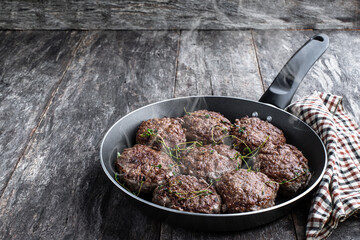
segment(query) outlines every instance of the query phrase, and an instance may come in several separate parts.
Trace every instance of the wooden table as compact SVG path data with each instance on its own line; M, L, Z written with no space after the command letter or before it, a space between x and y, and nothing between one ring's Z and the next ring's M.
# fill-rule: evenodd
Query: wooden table
M99 158L99 147L105 132L120 118L131 111L150 103L169 98L192 95L213 95L236 96L257 100L294 52L317 31L258 30L254 31L222 31L0 31L0 157L0 239L239 239L303 239L310 201L306 201L284 217L264 226L239 232L225 233L193 232L157 221L132 206L128 199L109 181L101 168ZM323 31L330 37L330 45L327 51L308 73L295 96L294 101L310 94L315 90L342 95L345 108L360 124L360 31ZM360 222L358 218L352 217L339 225L329 239L360 239Z

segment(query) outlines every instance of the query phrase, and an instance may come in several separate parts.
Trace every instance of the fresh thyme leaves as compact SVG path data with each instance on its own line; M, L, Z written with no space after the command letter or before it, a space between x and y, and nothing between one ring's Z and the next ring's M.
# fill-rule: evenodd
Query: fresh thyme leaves
M251 169L251 165L250 167L245 159L242 159L245 164L246 164L247 170L248 172L253 171Z
M246 146L245 148L245 152L246 151L249 153L253 152L252 151L250 147Z
M210 179L210 183L211 185L215 183L215 182L219 182L221 179L222 178L217 178L215 179Z
M206 118L210 118L210 116L211 115L207 114L203 116Z
M181 199L179 200L189 200L198 197L203 196L207 196L213 194L213 193L210 189L212 185L212 183L210 184L204 189L194 191L184 192L175 192L170 188L179 184L180 186L182 183L181 181L177 181L177 182L170 184L169 189L168 187L168 192L175 195L177 197Z
M162 165L160 164L156 165L151 165L155 168L157 168L161 169L162 167Z
M211 136L212 142L213 144L217 144L223 142L224 138L228 137L229 136L224 136L218 141L216 141L214 137L214 133L215 129L220 129L224 134L228 133L228 129L223 127L217 126L215 126L211 128Z
M119 174L117 173L116 172L114 178L117 183L121 184L119 177Z
M139 135L144 138L146 137L155 136L157 133L157 129L149 129L149 128L143 133Z
M239 141L244 145L246 146L244 148L248 153L244 156L249 157L255 156L266 143L268 140L270 136L271 135L268 135L264 142L261 143L255 150L251 150L251 148L241 139L233 135L228 135L233 138L234 138ZM234 147L236 147L239 145L234 144Z
M144 176L142 181L140 183L140 187L137 194L135 195L138 196L139 196L140 193L144 182L145 182L145 176Z
M186 115L191 115L191 112L187 112L185 107L184 106L184 111Z
M241 133L243 133L245 131L245 127L239 127L239 128L238 132Z
M178 166L181 166L181 164L169 164L168 167L171 168Z
M296 176L290 179L281 181L282 182L271 181L271 180L264 183L276 183L281 185L284 184L291 182L295 180L301 176L309 173L309 169L303 169L303 171L301 172L296 172L294 173L295 175Z
M188 151L196 147L197 146L201 146L203 145L202 142L198 141L193 141L181 143L178 144L173 148L168 147L163 138L159 136L159 140L158 141L162 144L164 152L169 156L178 161L180 160L180 152L184 151Z
M119 184L129 192L133 193L135 196L136 194L126 187L124 183L122 183L118 173L117 174L116 172L114 177L115 181Z
M228 135L231 137L236 139L240 141L245 145L245 149L247 149L248 153L245 155L240 154L242 153L237 152L233 158L238 161L239 157L245 164L247 168L248 172L253 171L251 166L248 163L246 159L249 159L255 157L255 156L265 144L269 138L271 136L269 135L263 143L258 147L254 150L251 150L250 147L248 147L244 141L237 137L232 135ZM239 162L235 170L239 170L241 167Z

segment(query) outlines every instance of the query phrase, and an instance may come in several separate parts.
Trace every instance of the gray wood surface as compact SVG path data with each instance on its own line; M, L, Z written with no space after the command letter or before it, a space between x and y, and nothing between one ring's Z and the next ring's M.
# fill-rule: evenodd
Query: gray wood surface
M117 191L101 170L99 158L99 148L100 142L106 131L120 116L145 104L172 96L174 83L175 77L175 66L178 37L177 32L145 32L141 33L121 31L117 32L91 32L83 39L73 60L67 70L56 94L41 124L34 135L28 150L20 160L1 198L0 211L1 218L0 235L4 239L36 238L49 239L92 239L120 237L134 239L154 239L158 238L160 224L152 219L144 217L140 211L130 207L127 199Z
M321 31L328 35L330 43L329 47L323 55L314 65L310 70L299 87L294 97L293 101L298 100L317 91L343 96L343 104L348 113L360 124L360 86L359 82L360 64L360 31ZM254 36L257 48L261 74L267 88L288 60L307 40L318 32L316 31L255 31Z
M2 115L0 119L12 132L1 134L0 143L4 147L11 138L11 133L17 140L20 151L15 153L17 147L12 145L16 162L0 197L0 239L203 239L304 239L306 219L309 201L293 209L292 213L264 226L239 232L223 233L194 232L169 225L143 213L112 184L103 172L99 160L99 147L104 134L114 122L127 113L151 102L181 96L210 94L219 95L233 95L257 100L288 58L315 32L311 31L109 31L67 32L60 31L38 32L2 31L0 35L0 51L5 57L0 60L0 90ZM358 98L354 90L359 84L358 47L359 31L329 31L330 43L334 43L310 72L298 90L297 99L311 92L314 88L310 83L320 79L316 86L321 91L327 91L346 96L347 110L357 116ZM329 239L356 239L359 235L359 218L352 217L340 225ZM16 120L20 113L27 114L24 120ZM21 123L28 127L22 131L16 131ZM345 82L353 87L347 88L339 83L339 77L341 83ZM340 44L344 38L349 42ZM13 160L4 160L6 165Z
M118 0L43 1L37 0L30 1L18 0L6 0L1 2L0 13L0 29L88 29L92 30L101 29L125 30L130 29L142 30L177 29L350 29L359 29L359 1L355 0L343 1L312 0L270 1L228 0L208 0L204 1L182 0L154 0L148 1L140 0L136 1Z
M244 97L254 100L259 99L263 92L262 84L257 65L254 45L251 32L225 31L182 31L180 41L180 45L177 76L175 92L175 96L204 95L214 95Z
M42 117L43 112L50 100L57 86L62 79L64 73L81 38L82 34L75 32L46 32L42 31L32 32L18 32L0 31L0 113L1 111L0 124L0 193L2 193L17 164L29 142L34 130Z

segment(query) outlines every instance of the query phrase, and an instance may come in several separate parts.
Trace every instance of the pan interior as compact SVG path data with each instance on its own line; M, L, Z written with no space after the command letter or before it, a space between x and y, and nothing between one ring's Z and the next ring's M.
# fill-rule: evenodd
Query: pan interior
M180 117L184 115L185 111L190 112L202 109L206 109L211 111L220 112L232 122L237 118L248 116L256 116L261 119L269 121L283 131L288 143L297 147L305 156L309 161L309 166L312 173L312 177L307 187L299 195L289 199L277 199L277 204L284 205L295 202L315 187L321 178L324 172L326 164L326 155L324 147L320 139L310 127L300 120L287 112L266 104L240 98L208 96L202 96L198 97L188 97L171 99L151 104L137 110L128 114L122 118L113 125L105 136L101 145L101 161L105 172L112 182L125 192L126 190L114 181L115 171L114 164L117 152L122 152L124 148L130 147L135 144L135 135L138 127L142 121L152 118L171 117ZM139 198L127 192L127 194L139 199ZM155 205L145 200L145 201L146 204Z

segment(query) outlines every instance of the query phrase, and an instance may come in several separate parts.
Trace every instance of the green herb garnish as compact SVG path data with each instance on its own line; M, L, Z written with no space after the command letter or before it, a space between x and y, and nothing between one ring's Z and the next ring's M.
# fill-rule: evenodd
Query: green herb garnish
M155 136L157 132L157 130L155 129L149 129L149 128L143 133L139 135L144 138L146 137Z
M160 164L156 165L153 165L153 167L156 167L160 169L162 168L162 165Z
M301 172L296 172L294 173L295 175L296 176L288 180L283 180L282 182L270 181L264 182L267 183L274 183L281 184L279 185L285 184L289 182L291 182L295 180L301 176L307 174L309 171L309 169L303 169L303 170L302 174Z
M239 128L238 132L241 133L243 133L245 131L245 127L240 127L242 128Z
M191 116L191 113L186 111L186 108L184 106L184 110L185 114L189 116L190 114Z

